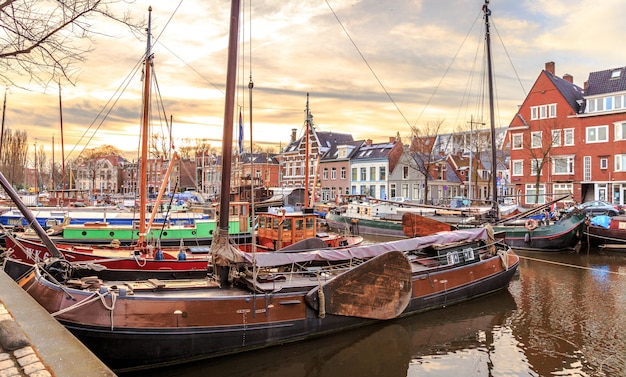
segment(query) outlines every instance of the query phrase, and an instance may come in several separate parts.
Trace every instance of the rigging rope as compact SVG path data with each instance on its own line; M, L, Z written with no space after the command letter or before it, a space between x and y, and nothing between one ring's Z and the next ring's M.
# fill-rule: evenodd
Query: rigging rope
M601 270L596 268L576 265L560 262L546 260L537 258L522 256L518 254L519 258L538 262L542 262L561 266L565 267L569 267L599 272L605 273L609 273L622 276L626 276L626 273L621 272L617 271L613 271Z

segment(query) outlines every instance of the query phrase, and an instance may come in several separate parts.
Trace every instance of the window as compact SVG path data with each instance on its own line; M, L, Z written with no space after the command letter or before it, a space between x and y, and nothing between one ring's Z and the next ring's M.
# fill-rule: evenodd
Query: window
M407 166L403 166L403 175L402 179L408 179L409 177L409 167Z
M331 180L336 180L337 176L337 170L334 166L332 169L331 167Z
M608 167L608 158L600 158L600 169L607 169Z
M386 167L382 166L383 167L379 167L379 180L381 181L385 181L386 179Z
M573 192L573 184L571 183L557 183L553 184L553 193L555 197L558 197L567 195L571 195Z
M623 122L615 122L614 125L614 132L615 130L614 140L618 141L621 140L626 140L626 122L622 121Z
M515 160L513 161L512 162L512 175L515 176L522 176L523 174L523 160Z
M552 146L556 147L561 146L561 135L562 131L560 130L552 130Z
M602 126L587 127L586 132L587 138L586 142L589 143L608 142L608 126L604 125Z
M535 184L526 184L526 195L525 200L526 204L541 204L545 203L545 185L540 183L538 191ZM538 197L535 196L538 194Z
M370 168L370 181L372 181L376 180L376 167L372 166Z
M357 181L357 170L356 168L352 168L352 181Z
M367 175L366 177L367 171L368 170L364 167L363 167L361 168L360 169L360 180L362 181L366 181L367 179Z
M403 183L401 186L401 196L405 198L409 197L409 184L407 183Z
M513 134L512 137L512 149L517 150L522 149L523 147L523 135L521 134Z
M552 158L552 173L556 175L559 174L574 174L574 156L558 156Z
M531 148L541 148L542 146L542 131L534 131L536 132L531 132Z
M543 119L552 118L556 118L557 104L549 104L547 105L534 106L530 108L531 112L531 120Z
M392 183L391 185L390 183L390 197L394 197L398 196L396 194L396 184Z
M563 130L564 134L564 143L562 143L566 146L573 146L574 144L574 129L572 128L568 128L570 129L565 129Z
M591 179L591 156L584 156L583 161L583 181L590 181Z
M346 167L342 167L341 169L340 178L345 180L346 178Z
M536 176L541 174L538 174L540 162L542 162L538 159L532 159L531 162L531 176Z
M323 171L322 179L324 180L328 180L328 168L324 168Z
M548 117L551 118L555 118L557 117L556 110L556 104L552 104L548 105Z
M626 171L626 154L618 154L614 156L615 160L615 166L614 170L617 172L622 171Z

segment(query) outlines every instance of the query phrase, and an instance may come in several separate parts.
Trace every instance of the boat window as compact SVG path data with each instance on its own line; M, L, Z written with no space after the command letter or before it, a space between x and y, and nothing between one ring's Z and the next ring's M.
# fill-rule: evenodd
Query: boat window
M283 221L282 226L284 230L291 230L292 228L291 219L286 219L288 220Z
M465 248L467 249L463 249L464 257L466 261L472 260L475 258L474 254L474 250L471 248Z
M309 229L315 229L315 218L311 217L307 217L309 218L306 218L306 228Z
M298 230L303 230L304 220L302 219L297 219L295 229Z
M457 251L453 251L455 252L451 252L447 253L446 258L447 256L447 262L449 265L457 263L459 263L459 256Z

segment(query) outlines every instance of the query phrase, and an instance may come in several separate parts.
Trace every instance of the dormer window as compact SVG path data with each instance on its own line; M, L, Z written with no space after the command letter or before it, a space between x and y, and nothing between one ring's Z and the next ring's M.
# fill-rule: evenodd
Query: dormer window
M611 79L616 79L621 77L621 69L618 69L611 72Z

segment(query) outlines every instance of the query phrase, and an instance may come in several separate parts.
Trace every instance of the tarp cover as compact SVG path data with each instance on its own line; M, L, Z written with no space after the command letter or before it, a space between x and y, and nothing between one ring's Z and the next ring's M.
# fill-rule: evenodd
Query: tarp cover
M341 249L328 250L318 250L295 253L282 253L268 252L258 253L254 256L252 253L242 252L244 260L252 264L255 256L256 260L256 266L261 267L279 266L312 261L336 261L349 260L353 258L364 259L374 257L390 251L405 251L418 250L433 245L446 244L464 241L469 241L488 240L489 236L487 228L482 228L448 231L436 233L432 235L374 244Z

